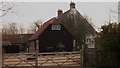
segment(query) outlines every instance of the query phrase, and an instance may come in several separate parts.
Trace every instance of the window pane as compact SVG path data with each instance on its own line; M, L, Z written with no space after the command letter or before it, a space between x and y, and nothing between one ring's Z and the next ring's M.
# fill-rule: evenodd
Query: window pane
M52 30L60 30L61 28L61 26L59 25L53 25L51 26Z

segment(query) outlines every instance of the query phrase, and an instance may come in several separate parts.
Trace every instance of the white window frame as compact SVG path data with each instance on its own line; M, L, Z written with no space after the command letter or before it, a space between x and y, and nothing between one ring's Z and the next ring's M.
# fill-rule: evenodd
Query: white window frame
M53 24L55 25L51 25L51 29L54 30L61 30L61 25L59 24Z

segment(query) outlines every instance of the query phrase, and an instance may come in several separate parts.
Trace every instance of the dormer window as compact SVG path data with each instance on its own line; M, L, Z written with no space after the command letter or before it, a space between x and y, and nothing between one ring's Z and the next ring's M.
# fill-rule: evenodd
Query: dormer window
M51 26L51 29L54 30L61 30L61 25L60 24L58 25L59 24L55 24Z

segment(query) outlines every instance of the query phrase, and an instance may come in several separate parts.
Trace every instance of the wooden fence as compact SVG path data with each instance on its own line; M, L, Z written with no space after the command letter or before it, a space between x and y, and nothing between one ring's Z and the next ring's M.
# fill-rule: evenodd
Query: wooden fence
M52 53L39 53L38 55L37 62L37 66L80 66L81 62L80 52L56 52ZM36 61L35 54L27 53L15 53L13 54L3 54L3 67L9 67L24 66L36 66Z

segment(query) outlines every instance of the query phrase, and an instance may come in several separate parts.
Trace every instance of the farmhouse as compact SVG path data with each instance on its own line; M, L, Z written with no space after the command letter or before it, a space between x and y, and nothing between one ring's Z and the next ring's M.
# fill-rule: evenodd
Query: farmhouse
M75 6L75 4L76 3L72 2L70 4L70 7L68 11L64 12L61 10L56 11L58 12L58 16L53 18L52 18L44 23L38 30L38 31L34 33L36 34L32 34L34 35L29 39L29 47L28 52L35 52L33 51L38 50L40 52L49 52L64 51L68 52L71 51L75 51L78 47L78 46L82 45L83 39L85 43L89 43L86 45L94 45L94 39L96 32L95 30L88 22L78 11Z

